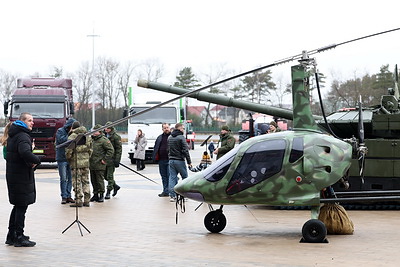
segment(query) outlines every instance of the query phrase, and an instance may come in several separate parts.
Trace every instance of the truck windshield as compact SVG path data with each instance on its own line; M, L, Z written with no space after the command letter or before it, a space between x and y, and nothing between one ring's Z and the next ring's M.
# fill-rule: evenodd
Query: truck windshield
M173 125L177 123L177 119L176 108L174 107L159 107L161 108L157 108L145 113L131 118L130 121L131 124L153 124L168 123L172 125ZM133 111L137 113L146 109L151 108L149 107L134 107Z
M64 112L64 103L14 103L12 106L12 112L11 114L13 118L18 118L22 112L27 112L31 113L34 118L63 118L65 117Z

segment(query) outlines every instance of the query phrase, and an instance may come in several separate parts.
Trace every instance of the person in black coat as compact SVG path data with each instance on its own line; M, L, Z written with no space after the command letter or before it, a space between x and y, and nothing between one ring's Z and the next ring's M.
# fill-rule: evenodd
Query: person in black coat
M184 131L184 127L182 123L177 123L174 129L171 134L168 138L168 144L167 151L168 149L169 167L169 180L168 184L169 188L170 201L176 201L176 194L174 188L178 181L178 174L182 175L181 176L182 180L188 177L187 168L185 164L185 158L190 169L192 168L191 159L189 152L187 143L185 138L183 135Z
M170 124L166 123L162 123L162 129L163 133L157 137L154 147L153 154L153 161L158 162L159 168L159 172L161 176L163 187L163 191L157 196L162 197L169 197L169 169L168 146L168 138L171 134L170 129Z
M33 247L36 243L29 240L29 237L24 235L25 215L28 205L35 203L36 195L34 173L35 167L41 163L39 157L32 153L32 143L30 135L33 125L33 116L29 113L22 113L17 121L10 126L9 135L7 142L6 169L6 177L9 200L10 204L14 205L10 215L9 226L9 231L7 235L6 244L18 247Z

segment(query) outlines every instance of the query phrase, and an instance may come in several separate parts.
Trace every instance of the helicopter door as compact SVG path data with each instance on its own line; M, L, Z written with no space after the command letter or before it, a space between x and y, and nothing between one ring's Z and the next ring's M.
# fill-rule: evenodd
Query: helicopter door
M244 154L229 183L225 192L229 195L235 194L255 185L271 177L281 171L286 145L286 141L282 139L278 140L269 140L257 143L248 148Z

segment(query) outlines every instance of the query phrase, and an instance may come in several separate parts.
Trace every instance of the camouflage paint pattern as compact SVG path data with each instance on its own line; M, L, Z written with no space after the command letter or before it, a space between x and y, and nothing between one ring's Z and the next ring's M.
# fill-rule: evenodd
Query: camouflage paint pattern
M75 150L67 148L65 154L66 152L66 158L72 169L77 168L88 168L89 166L89 160L92 153L92 139L90 136L86 136L86 140L85 144L79 145L76 148L76 154L77 158L75 160L75 156L74 154ZM84 134L88 132L84 126L81 126L71 131L73 132L69 135L68 140L73 140L80 134Z
M309 90L309 77L310 73L306 71L306 67L302 65L297 65L291 67L292 83L292 90L293 112L293 129L302 129L319 130L319 129L313 117L309 100L310 99Z
M83 202L88 203L89 203L90 198L90 194L89 173L89 168L76 168L72 169L73 186L75 194L75 199L77 203L82 203L82 199L83 197Z

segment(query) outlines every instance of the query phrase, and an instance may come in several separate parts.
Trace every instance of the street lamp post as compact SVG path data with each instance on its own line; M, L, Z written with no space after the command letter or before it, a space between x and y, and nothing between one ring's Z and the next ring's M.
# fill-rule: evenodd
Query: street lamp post
M94 73L95 65L95 51L94 47L95 41L95 37L100 37L99 35L95 35L95 31L93 27L93 34L89 35L86 36L92 38L92 46L93 50L92 59L92 74L91 72L92 80L92 128L94 127L95 123L95 85L94 87L95 79L95 71Z

